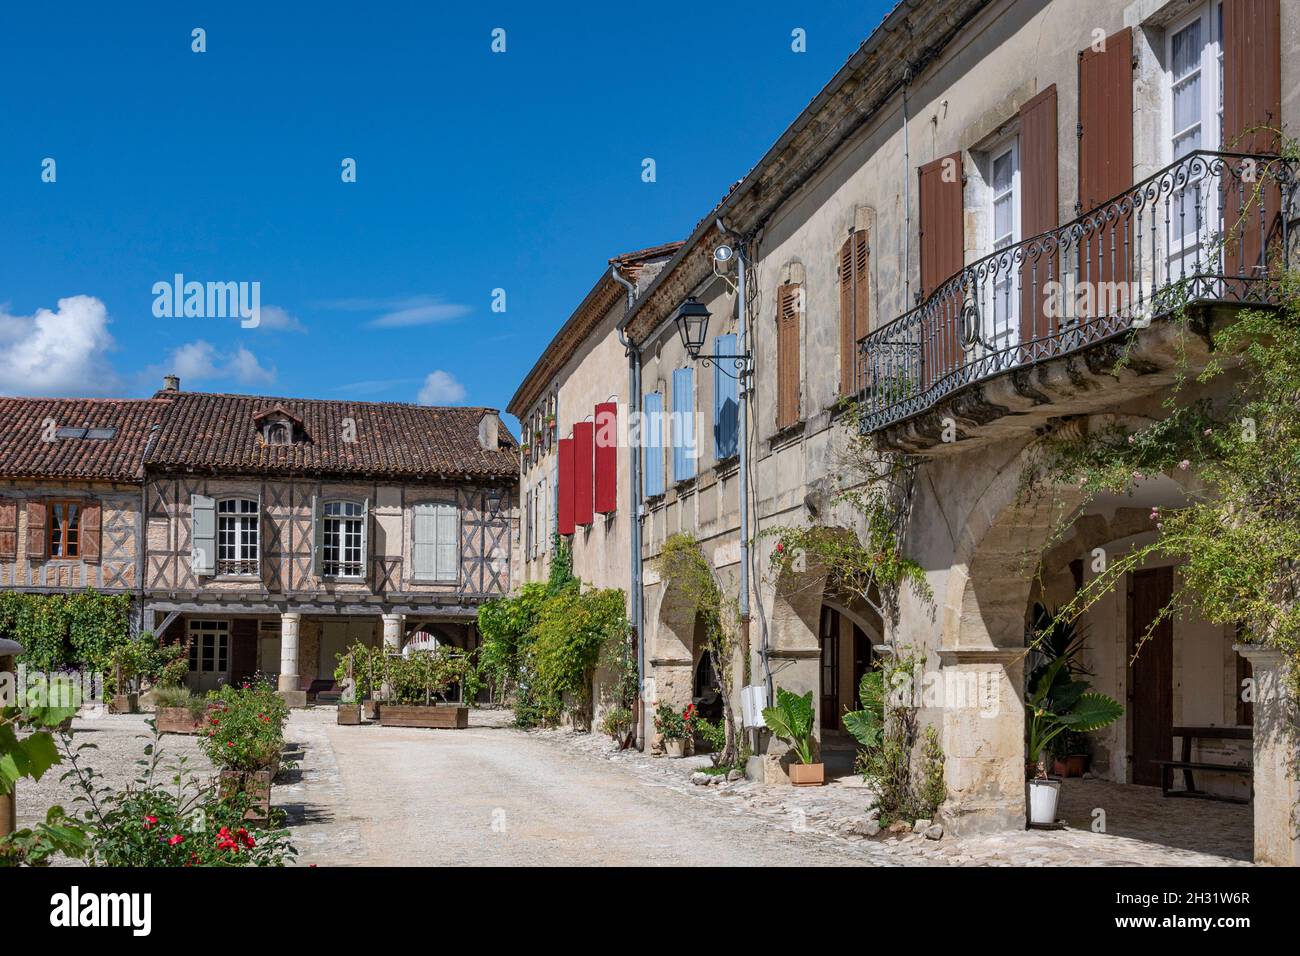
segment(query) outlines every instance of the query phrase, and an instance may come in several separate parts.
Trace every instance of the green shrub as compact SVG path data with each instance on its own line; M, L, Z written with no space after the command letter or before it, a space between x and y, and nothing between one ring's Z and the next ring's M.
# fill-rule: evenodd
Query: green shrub
M289 714L287 705L267 682L238 687L228 685L210 694L208 700L212 706L205 733L200 735L200 745L213 764L222 769L247 772L268 769L277 765L284 747L283 728Z

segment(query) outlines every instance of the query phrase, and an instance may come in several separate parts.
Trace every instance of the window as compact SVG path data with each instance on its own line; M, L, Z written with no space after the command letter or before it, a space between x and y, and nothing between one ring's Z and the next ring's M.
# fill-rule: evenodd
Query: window
M413 532L412 577L419 581L441 583L455 583L459 580L460 558L460 515L456 506L449 504L420 504L413 509Z
M257 500L230 498L219 500L217 508L218 555L217 570L219 574L238 575L255 575L259 573L259 506Z
M292 444L292 432L291 425L283 420L269 423L266 427L265 438L267 445L284 446Z
M191 620L188 624L189 650L189 670L192 674L220 676L224 676L228 669L229 637L229 626L227 621L199 620Z
M989 176L991 239L991 253L1008 248L1020 240L1019 153L1017 139L991 149L989 156ZM986 313L992 318L987 344L999 352L1018 344L1019 294L1014 281L1016 270L1009 256L1007 262L997 261L990 290L992 301Z
M1222 8L1220 4L1204 5L1194 15L1169 29L1166 54L1168 93L1167 107L1168 159L1174 163L1197 150L1216 150L1220 148L1223 126L1223 69L1221 36L1222 26ZM1198 254L1205 252L1201 247L1218 229L1217 189L1196 183L1173 191L1169 210L1172 269L1194 273Z
M364 532L365 510L360 503L349 501L333 501L325 503L322 524L322 568L324 576L360 578L364 573Z
M49 504L49 555L53 558L68 558L80 556L81 504L75 501L54 501Z

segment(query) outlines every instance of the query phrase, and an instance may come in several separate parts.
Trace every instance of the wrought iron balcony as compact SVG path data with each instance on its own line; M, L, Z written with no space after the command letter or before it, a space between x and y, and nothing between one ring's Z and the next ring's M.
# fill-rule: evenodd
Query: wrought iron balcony
M918 306L859 340L858 387L865 432L875 432L922 413L957 391L1008 371L1026 368L1145 326L1187 304L1274 304L1278 294L1277 267L1289 267L1289 232L1297 179L1295 166L1275 156L1197 151L1184 157L1092 211L1058 228L994 251L946 280Z

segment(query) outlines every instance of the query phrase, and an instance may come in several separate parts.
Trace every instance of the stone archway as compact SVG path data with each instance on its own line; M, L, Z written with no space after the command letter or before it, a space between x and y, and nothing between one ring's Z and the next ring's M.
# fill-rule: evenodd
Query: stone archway
M694 643L697 607L680 582L668 577L660 581L658 606L654 616L649 649L648 663L654 682L654 702L668 702L680 710L691 702L693 685Z
M1025 761L1023 697L1026 612L1040 556L1065 518L1076 511L1083 497L1073 488L1029 503L1021 503L1021 477L1030 453L1027 447L1000 470L974 503L961 527L941 604L942 626L939 652L944 699L942 735L948 796L941 812L951 832L963 834L1023 828L1025 817Z

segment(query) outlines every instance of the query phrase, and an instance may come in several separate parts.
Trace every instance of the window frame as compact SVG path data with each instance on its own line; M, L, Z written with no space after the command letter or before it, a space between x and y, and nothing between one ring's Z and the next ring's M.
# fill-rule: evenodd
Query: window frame
M995 141L983 151L986 194L983 209L988 219L988 231L984 246L985 255L993 255L1004 249L1011 249L1022 240L1022 191L1019 128ZM1020 343L1020 290L1015 287L1015 273L1013 269L1002 280L988 285L991 300L986 313L989 322L984 339L976 348L987 349L994 354L1014 350ZM999 246L999 236L996 230L998 202L1010 198L1010 234L1005 234L1005 243ZM1010 156L1012 166L1010 186L1000 191L995 183L995 166L1004 156ZM999 324L999 297L1009 308Z
M186 621L186 634L188 645L187 656L190 674L229 674L231 639L230 621L223 619L197 618ZM212 641L211 667L204 667L204 654L203 641L204 637L210 637Z
M323 499L320 506L321 536L321 577L332 580L357 582L364 581L368 556L366 552L368 544L365 525L367 517L367 510L364 503L352 498L340 497ZM348 561L345 557L348 546L346 539L348 532L342 525L356 522L356 546L358 557L355 562ZM354 514L332 515L328 512L332 506L343 506L357 509ZM327 556L331 537L339 538L334 542L340 556L331 561ZM337 568L355 563L358 569L355 573L341 573ZM330 528L331 522L338 526L332 534ZM329 570L333 563L335 570Z
M220 576L242 578L254 578L261 575L261 514L260 499L238 494L230 494L215 498L215 536L216 540L215 573ZM221 554L227 545L223 540L223 521L232 520L236 522L233 532L235 539L230 545L234 550L235 557L225 558ZM241 555L248 547L250 542L239 539L248 529L244 527L247 519L251 519L253 537L251 542L254 558ZM237 509L230 512L223 512L223 506L229 503L236 503ZM239 506L251 504L253 510L243 510Z
M46 535L47 555L49 560L79 560L82 552L81 543L82 519L85 501L73 498L60 498L46 500ZM70 528L68 521L60 525L55 518L59 508L75 508L75 516ZM68 553L68 536L70 530L73 538L71 553ZM56 542L61 546L56 549Z

